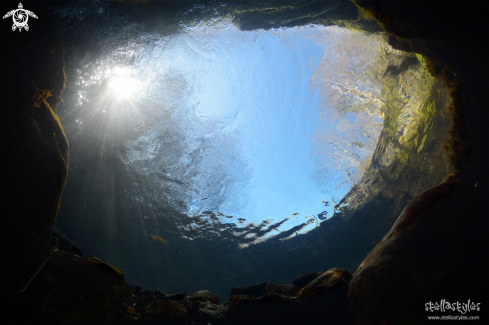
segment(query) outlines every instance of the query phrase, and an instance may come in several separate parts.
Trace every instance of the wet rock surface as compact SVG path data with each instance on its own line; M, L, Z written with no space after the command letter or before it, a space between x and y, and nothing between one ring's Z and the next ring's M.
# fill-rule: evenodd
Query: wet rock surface
M488 298L480 286L484 280L484 263L475 253L484 243L482 230L478 227L477 212L470 207L461 207L458 203L460 199L477 197L477 188L472 185L463 184L459 174L455 173L446 178L440 185L426 190L409 203L392 228L365 259L356 272L350 284L348 295L351 313L359 324L407 324L427 322L428 316L446 316L444 312L425 309L426 304L437 303L443 299L449 303L464 302L483 303ZM467 316L484 315L476 308L463 314ZM472 278L478 281L470 281L467 277L468 269Z
M214 304L219 304L219 297L215 294L207 290L202 290L193 294L191 298L192 298L197 301L204 302L208 301Z
M299 276L294 279L293 284L301 289L308 284L317 277L323 273L320 272L308 272L304 273L301 273Z
M141 286L129 286L126 290L116 323L124 324L134 322L143 322L149 324L214 324L323 324L327 323L336 324L350 324L350 319L348 313L347 288L351 275L347 270L335 268L325 272L305 273L300 275L301 284L309 282L301 291L301 299L296 298L300 288L290 284L283 284L271 281L249 286L242 288L235 287L231 289L229 302L219 303L219 297L208 290L201 290L190 296L183 294L166 294L159 290L141 290Z
M192 297L188 297L185 293L171 294L165 294L160 289L152 290L141 290L141 286L128 286L125 292L122 305L119 310L119 315L116 321L117 324L124 324L134 322L152 324L222 324L227 308L223 305L218 305L219 297L210 291L204 290L195 293ZM217 303L211 303L208 299L212 300Z
M47 324L112 324L117 317L118 310L123 302L123 295L127 285L121 271L117 268L96 258L79 257L60 251L53 251L45 265L32 280L24 292L16 295L2 296L2 308L8 308L4 316L5 324L24 324L28 323Z
M300 289L297 286L288 284L283 284L275 282L268 282L266 288L265 287L266 294L274 294L274 293L283 295L288 296L296 296Z
M245 287L233 287L230 292L230 296L231 298L236 295L242 295L259 297L268 294L272 294L274 293L289 296L296 296L300 289L300 288L294 285L278 283L273 281L269 282L265 282Z
M271 294L259 297L242 295L237 295L232 298L229 303L229 308L226 315L225 324L271 324L300 323L301 317L301 307L295 297L289 297L278 294Z
M347 291L351 275L347 270L335 268L325 272L303 273L294 282L305 286L300 291L298 286L273 282L263 283L243 288L235 288L231 290L229 305L225 320L225 324L323 324L327 323L336 324L349 324L350 320L348 312Z
M105 324L111 322L115 317L121 303L126 284L123 274L121 270L96 258L91 258L83 257L81 258L73 258L67 262L60 272L55 276L45 273L51 279L50 289L43 302L43 308L58 321L66 324ZM53 261L67 255L54 253Z
M202 321L205 325L207 323L216 324L224 324L224 318L227 308L221 306L217 306L207 300L206 302L200 302L198 311L199 313L198 320Z
M447 134L450 121L444 105L449 103L449 95L443 83L431 77L415 54L396 53L399 57L386 74L380 69L378 78L385 81L380 100L386 102L384 114L389 121L373 160L365 159L367 173L349 195L348 207L307 234L295 236L293 231L280 233L254 247L239 250L238 245L253 241L235 230L240 226L214 220L220 228L219 235L214 236L213 228L203 225L200 215L191 220L170 208L159 202L152 196L143 195L144 204L135 203L142 192L141 182L125 170L123 159L124 147L115 133L105 142L104 128L85 128L89 123L101 121L108 123L108 114L97 113L96 117L86 112L80 114L85 120L80 133L73 113L62 122L71 126L71 139L79 154L72 153L72 169L60 213L59 226L69 234L77 234L76 243L97 252L104 246L104 258L110 258L118 265L128 265L127 274L138 274L139 279L151 279L153 287L167 288L172 292L185 291L190 294L200 288L207 288L224 297L230 287L271 280L288 284L292 277L306 270L326 270L332 267L342 267L353 273L365 256L388 231L406 204L420 192L439 183L449 172L440 143ZM66 10L68 16L84 16L69 18L84 29L65 26L66 18L59 17L60 27L66 37L67 62L78 62L67 66L72 68L93 61L84 58L97 55L97 44L104 48L104 39L113 40L106 26L120 31L114 37L132 38L140 34L133 32L140 26L121 23L125 20L132 21L130 9L118 18L112 16L106 21L97 18L102 16L87 14L98 5L94 3L83 12ZM161 229L159 235L167 241L169 246L154 245L137 230L141 225L147 229ZM190 278L176 262L182 258L201 267L198 271L202 276ZM195 220L198 226L189 231L191 242L178 235L182 229L179 219L184 224ZM105 226L116 221L120 228L114 235L118 240L107 240L109 232ZM135 246L130 243L136 243L156 258L145 259L146 254L133 253ZM281 8L267 8L267 15L274 13L274 22L279 21ZM250 235L265 236L261 229L245 226ZM311 6L329 6L330 2L309 1ZM257 2L250 13L258 14L263 3ZM147 6L134 6L142 18ZM69 85L76 80L68 81L67 92L78 89ZM209 251L215 252L216 259L206 258ZM158 279L152 275L164 265ZM104 3L103 10L106 15L110 6ZM170 23L165 19L158 19L158 24ZM93 234L88 241L84 236L85 232ZM107 200L106 193L113 193L113 199ZM133 42L120 42L121 48ZM82 46L84 40L88 40L89 46ZM268 227L267 232L271 234L274 227ZM167 218L164 226L159 222ZM135 267L144 264L148 266L143 268ZM87 207L86 198L91 201ZM91 69L83 70L90 74Z
M53 226L52 231L52 235L57 238L57 241L58 249L64 252L79 256L84 256L84 255L81 249L75 245L72 241L65 237L65 236L57 227Z
M350 282L351 278L351 274L346 270L338 268L333 268L321 274L301 289L297 296L298 300L304 301L314 296L336 289L344 287Z
M442 145L449 151L448 162L456 171L439 184L424 191L411 200L390 230L365 259L355 273L348 294L351 313L355 324L430 324L429 316L444 316L465 317L487 323L488 309L463 310L431 308L435 305L467 304L468 300L486 306L489 302L486 288L488 284L488 263L480 257L488 255L487 219L488 211L487 201L488 185L487 125L488 111L482 108L488 100L486 90L488 86L487 67L488 44L487 39L487 6L474 2L462 6L458 3L423 4L414 2L394 4L388 1L368 1L354 0L360 7L378 20L384 29L397 36L396 45L422 55L425 59L428 72L446 83L451 101L447 111L439 111L435 116L439 118L447 112L451 123L448 138ZM482 33L486 41L481 43Z
M265 295L266 293L267 282L257 284L244 287L233 287L230 292L230 297L237 295L257 296L257 297Z
M62 193L68 174L68 141L56 113L56 108L65 85L64 64L64 52L61 40L53 33L53 28L49 22L45 21L40 23L37 30L19 37L10 30L6 33L2 32L3 41L9 44L9 50L2 55L2 79L1 84L3 112L0 122L0 146L6 159L2 159L2 183L5 187L1 197L1 217L0 237L2 238L1 261L8 261L9 267L0 267L0 278L9 280L0 282L0 293L13 292L22 290L32 276L48 256L51 243L51 230L57 216ZM8 8L11 4L2 3L0 9Z
M322 273L317 277L301 289L297 298L301 302L304 314L303 321L309 324L350 324L350 318L348 308L347 294L348 290L348 285L351 279L351 274L347 270L339 268L332 268L327 271Z
M367 2L369 6L391 10L392 17L396 17L396 11L404 16L395 18L398 24L391 27L391 32L412 40L401 47L418 50L441 61L438 74L443 75L444 65L455 69L464 107L472 154L463 173L453 175L442 184L418 195L419 184L401 183L412 187L408 196L398 198L393 209L392 204L402 186L388 186L365 201L357 201L365 205L357 212L357 217L372 216L364 221L349 215L347 227L345 221L332 220L323 227L331 230L319 234L325 238L315 244L326 243L331 253L348 242L340 240L347 228L350 234L366 235L362 239L366 244L374 241L397 216L396 210L415 197L389 232L367 257L350 282L349 299L351 314L356 324L421 324L427 322L425 304L443 300L454 302L468 300L487 306L487 165L487 110L482 109L487 102L487 60L487 49L480 33L486 33L480 22L487 22L486 16L479 17L487 12L482 2L463 6L451 4L446 18L438 16L441 7L419 8L409 2L409 8L395 2ZM348 318L336 308L316 314L317 310L329 305L328 299L341 302L346 285L309 296L302 302L292 297L274 293L267 295L268 281L243 295L237 290L229 303L224 303L221 307L189 301L183 294L167 295L158 290L141 291L141 287L127 288L113 323L174 323L203 324L197 315L201 312L207 315L221 315L215 310L221 310L228 324L318 324L347 322ZM25 293L1 298L2 316L7 324L23 323L60 324L59 320L41 308L43 301L51 306L62 305L64 296L83 301L75 292L63 292L64 284L71 282L70 274L63 274L63 268L86 268L69 257L58 256L47 263L42 275L34 279ZM32 200L18 195L25 192L26 186L14 187L12 195L4 197L3 206L9 207L5 215L15 214L23 218L39 214L37 199L44 202L40 205L48 211L39 228L45 230L54 219L58 195L62 188L63 176L52 171L30 193ZM24 259L26 250L11 248L27 242L29 254L35 244L45 248L52 244L50 236L44 237L29 226L27 231L13 227L8 221L2 224L5 256L1 261L8 261L7 275L19 272L18 265L25 270L25 260L19 261L17 254ZM36 122L17 132L15 128L23 123L21 116L14 127L7 126L12 121L5 119L5 146L14 157L22 157L21 151L31 153L45 147L41 143L33 144L29 142L29 127L49 121L35 115ZM5 85L9 91L20 93L18 86L30 78L11 69ZM437 136L430 139L429 133L422 146L424 135L413 152L417 152L427 159L433 148L437 148ZM383 145L385 156L380 155L379 160L389 162L391 175L396 175L397 166L388 156L392 149L386 141ZM32 174L44 173L37 160L30 154L27 160ZM15 176L22 174L24 167L16 167L17 161L12 160L7 170ZM360 251L357 255L344 258L353 266L364 252ZM407 168L403 178L414 177L416 168ZM49 111L43 103L40 112L35 113L49 117ZM16 140L28 142L30 146L17 148ZM41 263L47 254L36 254L34 260ZM316 301L317 308L307 309L304 304ZM110 268L93 262L106 272L111 273ZM22 182L33 184L29 173ZM464 31L454 44L450 38ZM427 165L422 175L432 175ZM41 135L51 134L48 128L42 129ZM437 109L433 118L440 118L441 111ZM487 316L487 309L482 309L481 317ZM45 184L56 184L47 191ZM64 170L62 158L57 166ZM15 98L9 102L14 107L17 103ZM387 219L374 213L390 215ZM8 237L10 231L19 238ZM475 43L470 35L478 35ZM338 315L336 321L331 320L332 315ZM356 246L351 245L350 250L355 252ZM308 262L297 258L299 264ZM55 148L54 141L46 138ZM300 243L299 238L290 245ZM438 24L436 18L445 21ZM422 127L433 126L429 122ZM26 279L24 271L20 278ZM454 130L452 135L461 134Z

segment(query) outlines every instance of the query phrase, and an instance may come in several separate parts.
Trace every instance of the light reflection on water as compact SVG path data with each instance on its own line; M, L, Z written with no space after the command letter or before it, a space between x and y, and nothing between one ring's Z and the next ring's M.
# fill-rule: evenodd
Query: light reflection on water
M356 57L342 43L350 32L339 28L314 26L266 31L243 32L225 20L211 25L203 24L190 28L184 33L170 37L151 36L151 41L112 53L96 64L92 76L80 76L80 106L89 85L107 83L105 98L109 109L118 108L112 114L132 121L123 123L128 129L123 141L127 148L125 162L160 185L159 200L191 215L206 215L206 211L212 211L225 221L240 224L252 222L258 224L265 220L276 222L289 218L275 230L281 231L309 221L300 233L316 227L319 213L322 218L332 216L334 206L361 176L359 166L373 150L383 122L378 115L380 88L373 80L359 80L369 59L368 53L376 55L378 39L364 37L365 43L357 44ZM364 111L343 114L329 107L345 98L324 95L333 92L355 94L354 101L364 97L373 99Z

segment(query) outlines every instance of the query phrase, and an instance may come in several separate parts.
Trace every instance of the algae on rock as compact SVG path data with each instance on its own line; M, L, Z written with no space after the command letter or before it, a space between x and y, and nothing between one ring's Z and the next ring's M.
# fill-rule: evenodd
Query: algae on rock
M449 128L449 120L447 114L443 114L447 109L450 102L449 94L445 85L439 80L431 76L423 65L412 54L405 56L401 64L388 68L383 80L382 91L382 97L385 104L381 108L384 119L384 126L371 161L368 168L360 181L349 192L340 206L347 215L374 198L380 193L384 196L392 198L401 195L397 199L396 206L400 207L407 203L407 197L403 197L407 190L411 199L423 190L439 183L451 170L447 163L441 144Z

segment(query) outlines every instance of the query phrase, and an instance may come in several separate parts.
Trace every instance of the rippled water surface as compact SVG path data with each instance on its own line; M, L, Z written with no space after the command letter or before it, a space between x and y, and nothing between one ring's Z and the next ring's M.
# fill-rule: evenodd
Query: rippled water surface
M96 256L122 269L129 282L173 292L211 290L224 297L232 286L268 281L267 272L275 269L273 279L287 283L291 274L303 272L304 268L291 268L290 253L302 248L315 255L323 246L307 239L317 238L321 230L315 227L335 213L335 207L368 168L383 123L380 110L384 104L381 94L382 77L388 65L398 57L379 35L368 35L337 27L311 26L265 30L242 31L233 23L233 17L212 15L202 20L195 15L174 25L159 25L165 8L120 6L104 1L72 2L52 14L65 49L67 84L58 111L70 144L70 168L56 225L89 256Z
M135 33L125 47L115 46L108 42L101 55L92 59L88 50L83 58L84 65L77 69L76 105L80 112L83 107L109 115L104 120L109 133L118 135L117 145L107 143L107 147L122 148L121 160L152 181L158 201L191 216L212 216L240 224L284 221L276 230L281 231L306 223L299 231L303 232L316 227L319 222L333 215L335 205L359 178L374 148L382 123L378 110L380 90L375 80L364 76L369 60L377 54L379 40L336 27L313 26L264 31L241 31L228 20L220 20L188 27L180 34L164 37L145 32ZM344 105L364 107L356 110L341 109ZM79 129L85 128L82 117L77 120Z

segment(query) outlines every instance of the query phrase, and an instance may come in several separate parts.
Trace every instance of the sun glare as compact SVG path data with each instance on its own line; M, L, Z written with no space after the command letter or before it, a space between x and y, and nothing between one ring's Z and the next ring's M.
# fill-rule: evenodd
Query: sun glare
M140 82L128 76L130 74L128 68L123 68L117 67L112 69L112 71L108 70L106 72L107 75L111 75L108 85L110 89L116 93L119 98L126 98L132 95L138 89Z
M115 76L110 79L109 83L109 87L120 97L125 98L133 94L136 89L138 85L137 81L127 77L121 77Z

